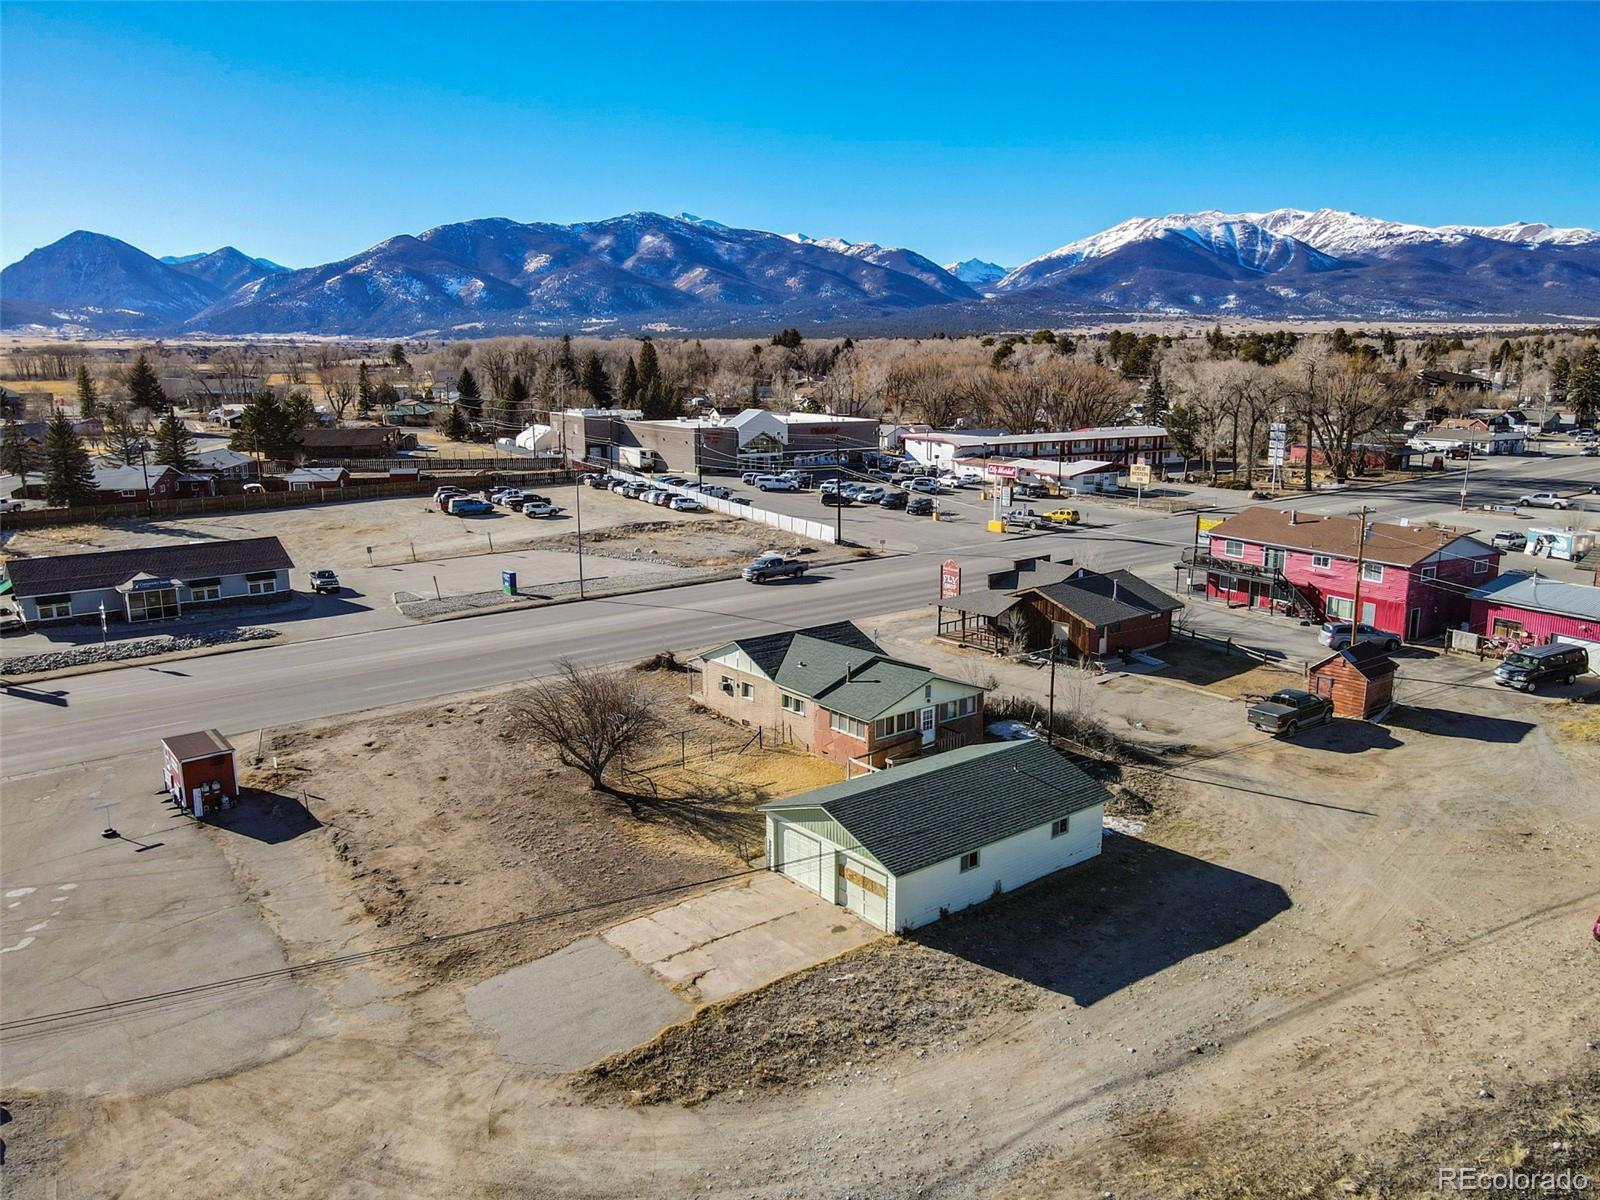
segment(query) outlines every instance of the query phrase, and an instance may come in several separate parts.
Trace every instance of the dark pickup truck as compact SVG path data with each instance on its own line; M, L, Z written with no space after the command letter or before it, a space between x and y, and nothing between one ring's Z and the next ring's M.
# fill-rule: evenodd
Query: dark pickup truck
M787 559L777 554L761 554L743 569L742 578L748 582L762 583L781 578L803 576L808 565L803 561L796 559Z
M1328 699L1297 689L1286 689L1277 692L1254 704L1248 710L1248 722L1257 729L1274 735L1291 736L1303 728L1332 721L1332 705Z

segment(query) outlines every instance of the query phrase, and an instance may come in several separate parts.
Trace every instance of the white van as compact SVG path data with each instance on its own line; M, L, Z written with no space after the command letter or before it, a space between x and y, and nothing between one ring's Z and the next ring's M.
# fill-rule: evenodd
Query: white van
M779 475L757 475L752 482L757 489L764 492L771 491L793 492L799 490L795 480Z

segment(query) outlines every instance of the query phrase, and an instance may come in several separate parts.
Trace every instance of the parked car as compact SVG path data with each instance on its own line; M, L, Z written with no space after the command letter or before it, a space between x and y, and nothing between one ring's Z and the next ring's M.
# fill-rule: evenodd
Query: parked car
M1581 448L1579 452L1580 456L1593 457L1600 456L1600 445L1592 444L1588 444Z
M470 496L457 496L449 499L445 511L450 515L464 516L494 512L494 505L483 499Z
M529 518L543 518L556 516L563 511L561 507L545 501L528 501L522 508L522 515Z
M1034 484L1019 483L1013 485L1012 490L1014 496L1018 498L1031 499L1043 499L1047 494L1043 488Z
M581 477L583 482L594 489L609 489L613 481L609 475L603 474L589 474Z
M755 478L754 485L759 490L765 492L775 491L786 492L798 491L798 487L795 481L785 476L777 475L760 475Z
M1057 525L1075 525L1080 522L1081 516L1078 510L1069 508L1060 508L1049 510L1041 514L1044 519Z
M1326 622L1318 634L1318 641L1336 652L1349 647L1352 637L1352 624L1347 622ZM1362 623L1359 627L1359 641L1380 643L1386 652L1396 652L1401 646L1401 639L1393 633Z
M1278 736L1292 736L1302 728L1332 721L1332 703L1326 698L1298 689L1283 689L1252 705L1248 710L1247 719L1254 728Z
M940 488L950 490L962 489L970 486L969 480L962 476L954 473L947 473L938 477L937 482Z
M335 572L330 569L312 569L308 576L311 589L318 594L338 594L341 590L341 584Z
M887 489L880 485L859 485L854 493L852 498L863 504L877 504L883 500L888 493Z
M819 498L820 502L823 506L838 507L849 507L854 503L850 496L842 491L821 491Z
M908 480L904 485L908 491L929 495L938 495L941 491L941 486L937 479L925 477L919 477Z
M937 504L930 496L918 495L909 499L905 510L908 516L929 516L935 513L937 509Z
M1511 550L1523 550L1527 543L1527 536L1519 530L1502 530L1494 533L1491 539L1491 543L1496 549Z
M659 489L651 493L650 502L657 506L668 506L673 498L674 499L679 493L664 489Z
M705 506L691 496L677 495L670 500L669 507L675 511L688 512L695 512L704 511Z
M811 473L800 471L785 471L782 476L793 481L799 490L808 490L812 487L813 479Z
M0 513L16 511L24 507L22 502L8 498L0 498Z
M788 559L777 553L768 552L760 555L743 569L742 578L748 582L763 583L782 578L798 578L805 573L808 564L798 559Z
M1583 441L1594 441L1600 437L1600 433L1593 429L1581 429L1576 431L1573 435L1576 439Z
M1585 648L1557 642L1539 646L1532 646L1513 652L1495 669L1493 678L1496 684L1532 693L1542 684L1556 682L1573 683L1579 675L1588 671L1591 665Z
M681 487L687 485L690 481L685 477L674 475L663 475L657 477L657 482L676 487Z
M1030 508L1014 508L1005 511L1001 517L1007 529L1053 530L1059 528L1057 524L1048 520Z
M894 482L894 476L891 472L877 468L869 468L866 472L867 476L882 482L889 483Z
M1563 510L1569 508L1571 503L1568 499L1552 492L1545 491L1522 495L1518 501L1519 505L1529 507L1539 507Z
M702 485L694 489L702 494L713 498L728 499L732 497L732 490L726 486L718 485Z
M741 474L740 479L743 484L747 486L751 486L755 484L756 480L761 477L764 473L755 471L748 471Z
M907 508L910 497L908 493L902 490L897 489L886 494L878 502L879 507L888 510L902 510Z

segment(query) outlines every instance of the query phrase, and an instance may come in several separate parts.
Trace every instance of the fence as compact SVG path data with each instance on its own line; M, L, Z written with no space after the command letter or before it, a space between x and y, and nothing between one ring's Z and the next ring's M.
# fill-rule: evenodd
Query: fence
M133 502L110 505L77 506L61 509L28 509L6 514L0 521L0 526L16 529L65 525L121 518L168 517L283 508L424 495L431 496L437 485L431 479L351 485L341 488L262 492ZM523 471L514 482L532 485L571 482L570 471ZM485 471L475 486L487 486L508 480L511 473Z
M709 510L737 518L759 522L786 532L828 544L835 544L837 540L834 526L828 524L705 495L685 487L664 484L647 476L612 467L611 474L692 498Z

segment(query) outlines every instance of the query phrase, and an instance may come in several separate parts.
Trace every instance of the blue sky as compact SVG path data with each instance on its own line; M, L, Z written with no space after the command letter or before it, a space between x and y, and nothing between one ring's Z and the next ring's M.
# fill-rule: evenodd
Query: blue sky
M481 216L576 222L634 210L691 211L737 225L910 246L941 261L977 255L1011 265L1130 216L1205 208L1336 207L1414 222L1600 224L1600 121L1591 54L1600 5L849 5L25 4L0 7L0 262L82 227L111 234L159 255L228 245L297 266L344 257L390 235Z

